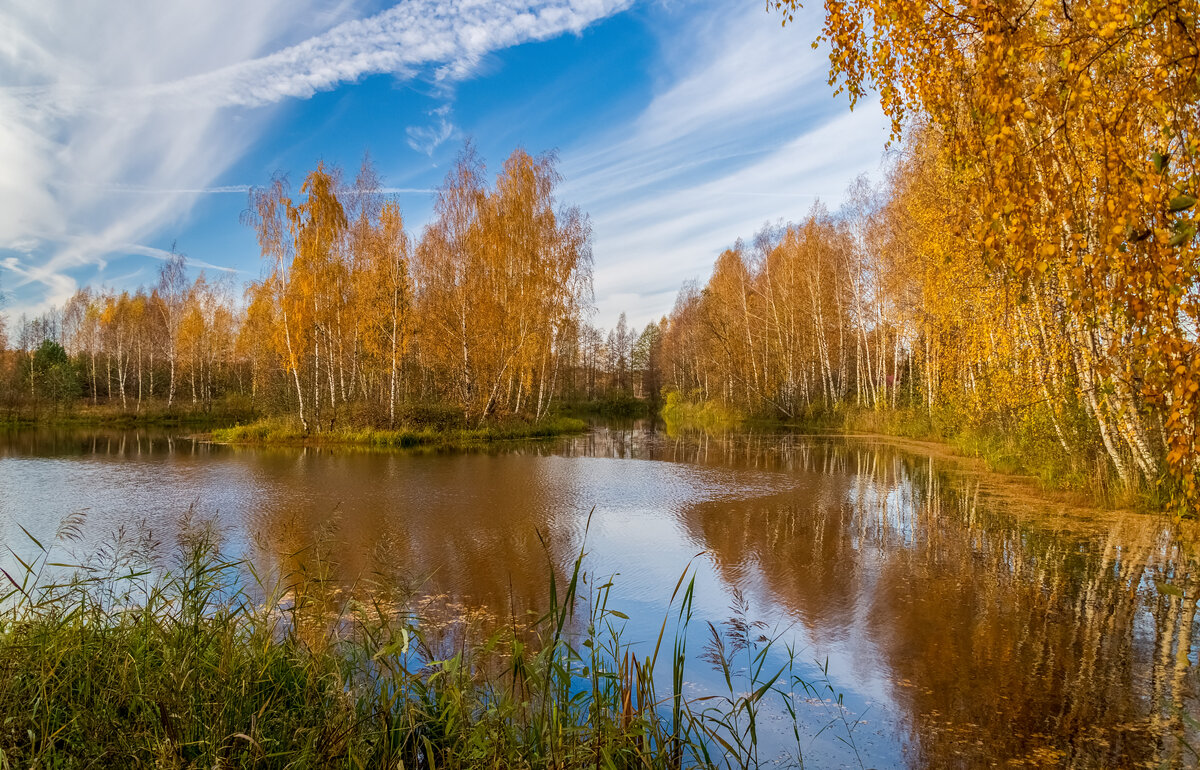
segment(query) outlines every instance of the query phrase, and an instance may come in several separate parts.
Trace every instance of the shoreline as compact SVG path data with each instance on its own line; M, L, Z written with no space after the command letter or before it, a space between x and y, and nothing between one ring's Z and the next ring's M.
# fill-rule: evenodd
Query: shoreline
M971 470L1011 481L1050 500L1110 510L1128 509L1144 513L1168 512L1152 488L1120 489L1110 474L1047 450L1032 451L1019 436L977 432L956 436L926 435L928 426L917 419L905 422L906 411L837 413L796 420L734 414L707 414L699 404L687 404L680 417L671 420L666 407L656 410L646 399L629 399L607 416L608 403L584 402L564 405L558 415L536 423L514 420L469 427L416 423L393 429L346 427L330 431L302 431L286 417L263 417L251 408L216 404L208 412L148 403L137 413L112 405L86 405L60 413L11 413L0 418L0 431L34 428L85 429L190 428L189 436L209 443L236 446L372 447L382 449L468 449L509 441L542 440L585 433L589 426L586 416L634 417L665 421L669 431L723 432L768 431L798 435L886 440L900 447L973 466Z
M715 433L755 429L801 436L887 441L897 447L970 466L970 470L1023 488L1049 501L1108 511L1128 510L1140 513L1172 515L1156 487L1122 488L1104 463L1086 454L1067 458L1050 445L1030 446L1024 436L983 431L965 431L955 435L940 435L919 418L902 409L881 412L867 411L846 411L797 420L720 413L718 408L709 421L689 419L702 409L703 405L687 403L682 411L684 419L676 422L672 430Z

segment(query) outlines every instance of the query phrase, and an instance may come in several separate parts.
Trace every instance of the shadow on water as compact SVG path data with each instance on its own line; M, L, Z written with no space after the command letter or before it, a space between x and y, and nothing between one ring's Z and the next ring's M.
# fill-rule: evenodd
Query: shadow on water
M0 437L0 535L13 544L18 522L37 534L73 510L87 508L93 538L137 510L149 527L170 528L171 517L196 500L216 517L230 541L263 571L309 569L318 542L344 584L370 576L409 581L425 593L502 617L540 606L546 585L545 537L556 572L562 575L582 541L587 514L596 509L588 546L590 569L597 574L619 573L614 601L630 609L632 631L650 637L677 577L697 552L697 615L716 623L725 617L734 589L745 594L757 616L783 631L845 691L851 712L867 714L853 753L825 744L807 749L836 763L915 766L1182 766L1195 764L1196 728L1196 531L1157 517L1082 510L1021 493L988 477L880 442L781 435L667 436L648 423L628 423L572 438L464 453L410 453L302 448L254 449L219 447L153 433L24 432Z

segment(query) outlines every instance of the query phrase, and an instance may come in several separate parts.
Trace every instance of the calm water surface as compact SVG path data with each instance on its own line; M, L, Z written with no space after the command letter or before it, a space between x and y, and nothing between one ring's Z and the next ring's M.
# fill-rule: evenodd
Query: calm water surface
M796 646L803 676L845 696L840 707L826 690L801 701L801 750L810 766L923 767L1163 767L1195 765L1199 714L1196 668L1197 539L1191 529L1151 516L1091 512L1037 499L941 460L879 442L775 435L676 438L637 425L628 429L600 428L582 437L476 453L406 453L288 448L233 448L149 433L39 431L0 435L0 538L19 553L30 546L18 523L45 541L66 514L86 509L85 541L74 546L80 559L110 543L120 526L168 539L189 506L218 521L229 549L265 572L293 570L319 541L347 583L398 575L426 593L503 617L519 608L544 606L549 562L561 575L585 542L590 573L616 576L612 605L632 616L625 637L653 643L676 581L690 561L697 573L693 652L702 651L707 626L728 619L735 592L744 595L751 613ZM796 750L790 722L772 708L765 716L764 758ZM716 674L697 659L690 664L688 691L703 695L717 686Z

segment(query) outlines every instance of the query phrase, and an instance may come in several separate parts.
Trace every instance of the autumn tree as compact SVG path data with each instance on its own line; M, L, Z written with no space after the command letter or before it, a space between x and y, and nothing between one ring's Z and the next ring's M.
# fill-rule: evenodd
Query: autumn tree
M8 348L7 325L6 315L2 312L0 312L0 353L2 353ZM3 309L5 302L5 296L1 286L0 288L0 311Z
M467 420L481 420L498 411L520 412L528 404L539 418L553 398L565 333L589 296L591 271L590 228L578 209L556 208L553 192L558 180L552 155L535 158L519 149L507 160L493 192L487 189L484 166L469 145L448 175L435 200L435 220L427 227L415 256L422 344Z
M268 188L256 188L250 192L251 205L245 218L256 228L263 257L273 265L270 277L263 284L263 290L270 292L278 310L279 332L295 388L298 418L306 431L310 427L305 405L307 393L311 417L319 423L322 392L327 381L333 398L333 373L330 325L336 316L336 308L331 308L331 293L336 292L339 275L338 250L347 226L345 212L336 195L337 182L322 163L308 175L300 190L305 199L293 205L285 177L277 176Z
M555 399L573 386L583 319L591 299L590 227L579 210L559 205L553 194L559 179L553 156L513 152L491 187L469 147L439 193L434 219L417 244L407 231L399 205L388 197L368 157L351 184L346 184L339 168L321 163L306 176L295 198L284 176L251 191L244 221L255 229L266 269L235 302L231 283L201 274L189 283L184 256L174 248L164 261L154 286L121 291L80 289L61 310L23 325L20 351L31 363L42 338L59 338L85 380L93 403L105 400L133 411L160 397L173 407L183 387L193 408L209 409L222 396L248 395L253 404L268 411L293 411L305 431L334 429L342 418L358 424L397 426L406 402L420 406L452 403L467 423L508 414L544 418ZM30 399L37 395L37 379L26 377L23 386Z
M1196 409L1200 400L1200 363L1194 333L1200 312L1195 215L1199 141L1191 127L1200 86L1195 76L1197 3L1081 0L954 0L950 2L879 0L827 2L821 41L830 45L830 80L854 102L875 91L897 134L926 131L968 211L958 234L961 260L975 260L1009 282L1012 293L1042 307L1059 308L1079 375L1078 390L1118 472L1129 481L1157 481L1165 461L1189 507L1198 501ZM789 22L799 3L789 0L774 4Z

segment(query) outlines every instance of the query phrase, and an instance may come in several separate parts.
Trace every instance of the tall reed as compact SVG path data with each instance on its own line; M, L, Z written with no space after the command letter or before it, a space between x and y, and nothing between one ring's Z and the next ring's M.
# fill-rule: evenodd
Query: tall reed
M381 586L344 592L320 568L265 581L247 563L226 558L212 527L187 519L166 563L156 542L119 532L100 560L75 566L53 561L59 543L78 540L82 519L71 516L60 528L54 544L44 545L26 531L37 558L23 559L9 549L20 569L2 572L9 587L0 600L0 768L127 766L195 767L614 768L751 767L760 763L758 711L769 697L781 699L797 739L791 765L803 765L795 692L795 656L789 648L782 665L770 663L778 639L762 635L740 595L724 631L712 626L704 658L721 673L726 692L689 697L684 690L695 583L691 565L680 576L652 647L623 639L627 616L609 604L613 583L587 574L582 547L563 581L550 563L545 612L526 623L515 616L482 634L461 633L452 643L415 610L415 601Z

